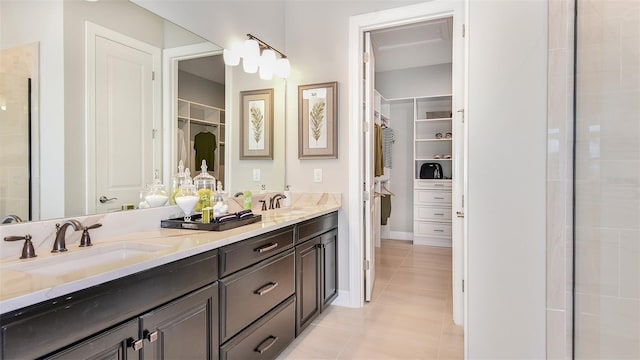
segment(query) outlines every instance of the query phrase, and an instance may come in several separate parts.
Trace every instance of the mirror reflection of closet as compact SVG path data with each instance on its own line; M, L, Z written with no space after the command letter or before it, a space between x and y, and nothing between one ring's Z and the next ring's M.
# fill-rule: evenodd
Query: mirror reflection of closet
M224 184L225 132L225 67L221 55L216 55L180 61L178 79L178 104L177 161L183 160L185 168L190 168L192 176L200 173L201 165L201 158L207 160L208 172Z

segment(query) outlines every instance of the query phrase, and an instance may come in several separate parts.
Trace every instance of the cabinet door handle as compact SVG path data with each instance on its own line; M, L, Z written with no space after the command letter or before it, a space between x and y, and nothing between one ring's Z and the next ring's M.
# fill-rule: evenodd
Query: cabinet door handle
M435 200L444 200L444 198L442 197L434 197Z
M155 342L158 338L158 331L150 332L149 333L146 329L145 331L145 339L146 339L151 343Z
M134 340L133 338L129 338L128 341L128 347L131 347L134 351L138 351L142 349L144 345L142 339Z
M278 286L278 283L276 282L271 282L253 292L253 293L261 296L271 291Z
M259 247L253 250L259 253L263 253L274 249L278 247L278 243L271 243L273 244L268 244L261 247Z
M434 232L439 232L443 233L445 231L441 229L434 229Z
M444 216L444 213L434 213L434 216Z
M278 341L278 337L271 335L268 337L257 346L254 351L260 353L258 354L262 354L265 352L270 348Z

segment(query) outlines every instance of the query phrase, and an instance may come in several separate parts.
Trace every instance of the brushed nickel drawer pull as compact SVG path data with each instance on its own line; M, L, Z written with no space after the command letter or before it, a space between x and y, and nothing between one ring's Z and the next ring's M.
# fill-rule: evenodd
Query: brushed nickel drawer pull
M435 200L444 200L444 198L442 197L434 197Z
M271 335L270 336L266 338L263 342L262 341L254 351L260 353L258 354L262 354L265 352L270 348L278 341L278 337Z
M434 213L434 216L444 216L444 213Z
M142 339L136 340L132 339L134 338L129 338L128 341L128 347L131 347L134 351L138 351L142 349L144 345Z
M157 341L158 337L158 331L151 332L145 331L145 337L148 341L152 343L156 341Z
M253 293L261 296L271 291L278 286L278 283L276 282L271 282L258 289Z
M435 187L444 187L444 184L434 184Z
M256 248L256 249L253 250L259 253L263 253L274 249L278 247L278 243L271 243L273 244L268 244L264 246Z
M445 231L441 229L434 229L434 232L439 232L443 233Z

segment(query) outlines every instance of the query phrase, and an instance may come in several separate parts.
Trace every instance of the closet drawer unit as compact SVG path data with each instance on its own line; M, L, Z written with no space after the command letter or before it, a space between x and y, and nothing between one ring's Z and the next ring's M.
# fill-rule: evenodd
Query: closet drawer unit
M446 205L450 206L452 202L452 195L451 191L437 190L414 190L414 204L419 204L426 205L430 204L437 205Z
M220 349L220 360L226 360L239 359L243 360L248 359L273 359L281 352L295 339L295 297L292 296L257 322L246 329L225 344Z
M418 206L414 206L414 220L431 221L446 221L450 222L452 218L452 209L445 207L436 207Z
M220 276L222 277L261 261L271 256L293 247L294 237L294 227L277 230L243 241L230 245L222 247L219 252Z
M426 180L422 179L420 180L415 180L414 185L414 189L435 189L452 190L452 180Z
M271 258L220 280L220 331L222 343L256 320L295 292L295 278L294 253L293 249L284 253Z
M414 235L427 236L447 237L451 237L452 233L452 227L450 223L442 223L424 222L414 221Z

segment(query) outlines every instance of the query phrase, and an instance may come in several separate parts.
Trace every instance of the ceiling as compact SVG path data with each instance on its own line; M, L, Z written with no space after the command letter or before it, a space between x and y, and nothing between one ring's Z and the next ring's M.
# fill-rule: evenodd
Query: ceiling
M214 55L205 57L186 60L181 60L179 63L179 70L184 71L193 75L221 84L225 85L225 67L222 55Z
M442 64L452 62L452 17L411 24L378 30L371 32L372 45L374 50L376 72L397 70Z

